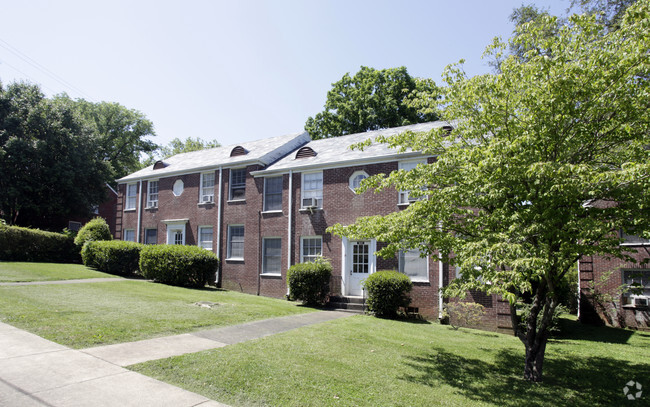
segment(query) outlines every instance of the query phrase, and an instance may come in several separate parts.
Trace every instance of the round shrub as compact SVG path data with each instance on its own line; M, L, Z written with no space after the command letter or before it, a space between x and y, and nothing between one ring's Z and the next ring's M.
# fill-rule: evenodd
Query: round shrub
M292 300L300 300L307 305L322 305L326 302L329 292L329 284L332 272L332 265L325 259L319 257L316 261L309 263L302 263L296 264L290 267L287 273L287 282L289 289L289 298Z
M198 288L204 287L208 283L213 283L219 264L219 259L214 253L197 246L171 245L145 245L140 252L140 261L139 265L141 274L146 278L162 283L171 285Z
M79 231L73 242L80 248L88 241L107 241L113 239L108 225L104 219L97 217L86 223Z
M133 242L114 240L116 241L89 241L82 247L81 254L82 260L84 265L106 273L120 275L129 275L137 272L139 268L139 261L140 251L144 245Z
M379 317L395 317L400 307L407 307L410 303L410 299L408 295L412 288L412 283L408 276L393 270L383 270L372 274L362 282L363 289L367 290L368 295L366 302L369 310Z

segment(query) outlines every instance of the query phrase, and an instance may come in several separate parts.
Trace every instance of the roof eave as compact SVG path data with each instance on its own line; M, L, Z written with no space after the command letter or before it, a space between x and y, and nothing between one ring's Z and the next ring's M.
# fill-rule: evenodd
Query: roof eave
M399 153L377 157L370 158L361 160L357 159L353 159L335 162L317 163L307 165L274 169L272 168L251 172L251 175L255 177L279 174L285 174L291 171L301 170L302 171L308 170L336 168L381 163L395 160L396 159L401 159L419 157L433 157L433 155L429 155L419 152L407 152L405 153Z

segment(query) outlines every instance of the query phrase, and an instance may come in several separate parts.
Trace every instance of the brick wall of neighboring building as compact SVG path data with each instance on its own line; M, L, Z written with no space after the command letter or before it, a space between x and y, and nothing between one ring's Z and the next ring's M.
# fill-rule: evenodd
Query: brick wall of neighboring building
M603 323L617 327L627 327L643 329L650 329L650 312L648 308L637 308L625 304L625 295L621 290L624 285L623 276L623 270L650 270L650 264L642 262L650 256L650 246L646 245L634 246L638 253L630 253L636 261L628 262L615 258L608 258L600 256L586 256L582 258L579 265L580 291L580 321L588 323Z

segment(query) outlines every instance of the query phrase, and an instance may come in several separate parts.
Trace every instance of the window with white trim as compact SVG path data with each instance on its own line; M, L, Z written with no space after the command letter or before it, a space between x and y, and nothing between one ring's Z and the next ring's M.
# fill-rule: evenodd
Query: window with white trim
M263 255L262 274L281 274L281 238L264 238L262 250L263 250Z
M399 272L405 274L410 277L411 280L417 282L429 282L428 267L428 257L420 257L420 251L416 249L412 249L410 250L399 250Z
M647 308L650 304L650 270L622 270L622 280L625 287L623 294L622 305L629 306Z
M240 169L230 169L230 191L229 200L245 200L246 172L245 167Z
M159 190L159 186L158 181L148 181L147 202L147 208L158 208Z
M208 173L202 173L201 176L200 201L199 202L203 203L214 202L215 172L210 172Z
M426 164L426 160L415 160L411 161L400 161L398 164L398 168L401 170L410 171L416 168L417 164ZM399 199L398 204L408 204L415 201L423 199L423 197L419 197L415 198L409 196L409 190L403 190L399 192Z
M650 243L650 239L647 239L640 236L632 235L628 234L621 230L620 233L620 237L624 240L622 244L625 245L646 244Z
M229 259L244 259L244 225L228 225L228 234L227 257Z
M349 181L349 187L352 191L356 193L356 189L359 188L362 180L368 178L368 174L364 171L356 171L350 176Z
M282 189L283 179L282 175L277 177L271 177L265 178L264 199L264 211L282 211Z
M126 199L125 210L132 210L136 209L137 197L137 185L138 184L135 183L131 184L127 184L126 189Z
M200 226L198 231L199 241L199 246L205 249L209 250L213 250L213 226Z
M313 262L322 255L322 236L309 236L307 237L301 237L301 263Z
M314 173L302 173L302 186L301 190L302 194L301 199L301 208L315 207L316 208L322 208L323 200L323 172L318 172Z
M124 231L124 235L123 239L124 241L128 241L135 242L135 233L134 229L125 229Z
M144 243L147 244L157 244L157 229L145 229L145 239Z

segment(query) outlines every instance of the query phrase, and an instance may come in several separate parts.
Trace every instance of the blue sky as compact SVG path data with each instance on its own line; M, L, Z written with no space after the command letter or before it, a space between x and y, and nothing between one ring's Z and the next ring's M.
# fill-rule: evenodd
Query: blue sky
M472 75L488 72L490 68L479 58L494 36L509 37L513 28L508 19L512 9L521 5L523 0L389 1L302 1L294 0L272 1L81 1L29 1L3 1L0 29L0 80L3 84L23 80L39 84L47 95L65 92L71 96L97 101L113 101L142 112L154 123L158 135L153 140L162 145L174 138L199 137L226 145L301 131L307 118L322 110L328 89L347 72L354 73L363 65L380 69L405 65L412 76L433 78L437 83L445 66L464 57L466 73ZM569 6L569 0L535 0L535 4L560 15Z

